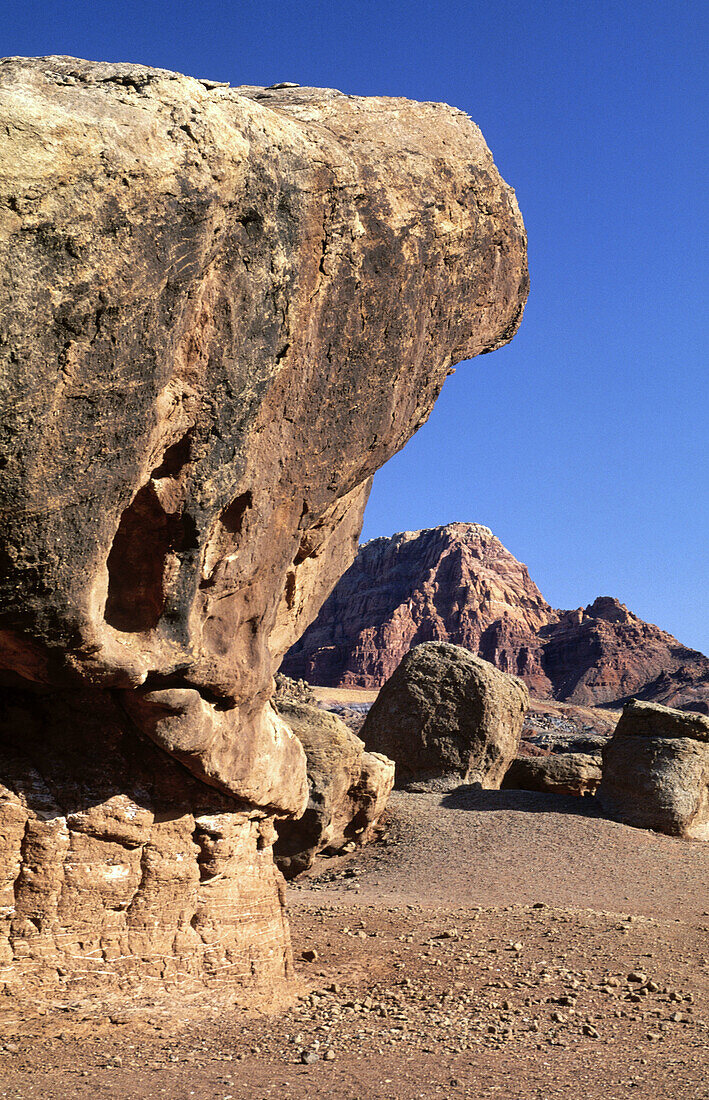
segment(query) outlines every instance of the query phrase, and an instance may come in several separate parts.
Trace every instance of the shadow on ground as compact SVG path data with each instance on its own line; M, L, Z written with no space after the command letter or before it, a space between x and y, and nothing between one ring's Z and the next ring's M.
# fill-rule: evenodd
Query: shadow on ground
M485 790L476 785L462 785L441 797L441 806L451 809L473 810L478 812L493 811L515 811L527 813L545 813L568 814L591 818L600 818L604 815L595 797L582 797L516 790Z

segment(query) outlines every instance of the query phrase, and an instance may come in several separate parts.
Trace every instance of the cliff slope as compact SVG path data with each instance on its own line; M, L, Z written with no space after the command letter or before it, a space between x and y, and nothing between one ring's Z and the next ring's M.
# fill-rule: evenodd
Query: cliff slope
M318 684L380 687L412 646L431 640L447 641L469 649L500 669L523 678L534 695L588 706L620 702L633 695L687 709L709 710L709 660L654 625L642 621L614 598L601 597L588 607L570 611L555 610L547 603L527 571L487 528L476 524L455 523L441 527L375 539L361 547L356 559L323 606L319 616L285 658L283 671Z

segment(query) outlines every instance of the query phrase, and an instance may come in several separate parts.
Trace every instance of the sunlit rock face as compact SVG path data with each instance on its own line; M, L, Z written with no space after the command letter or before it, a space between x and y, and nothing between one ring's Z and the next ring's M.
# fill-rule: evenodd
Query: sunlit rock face
M303 676L314 684L344 684L371 687L382 686L412 647L426 641L446 641L470 650L505 672L524 678L531 690L541 697L551 694L551 685L543 667L538 632L558 617L529 576L527 567L515 559L487 527L472 523L452 523L444 526L374 539L360 548L356 561L339 582L314 623L286 656L283 667L289 675Z
M648 702L634 700L625 706L612 738L603 749L602 777L598 792L599 802L607 814L635 827L654 830L689 839L709 841L709 718L703 714L681 711Z
M185 896L147 926L140 951L121 941L121 968L144 967L157 928L212 925L217 942L244 873L261 895L272 953L241 969L258 978L286 971L288 950L275 876L265 873L274 816L299 815L308 797L302 746L270 705L274 671L354 557L371 476L426 419L452 363L502 346L517 331L527 291L525 234L513 193L500 178L478 129L463 113L444 105L348 96L332 90L227 88L161 70L56 57L0 62L0 123L4 137L0 177L0 371L3 405L0 427L0 666L5 669L3 704L6 797L1 809L14 823L6 861L5 964L14 966L19 953L43 966L36 936L74 934L74 909L51 902L67 873L76 813L93 816L89 879L114 866L114 802L132 805L130 850L152 867L171 798L184 830ZM99 887L81 925L128 927L149 889L141 874L108 919L110 889ZM206 855L233 843L234 853L219 891L200 886ZM161 759L174 779L172 795L139 777ZM28 844L38 819L62 840ZM183 949L202 965L202 946L190 935ZM250 940L237 919L230 950ZM221 813L210 833L190 820ZM55 779L54 760L75 760Z

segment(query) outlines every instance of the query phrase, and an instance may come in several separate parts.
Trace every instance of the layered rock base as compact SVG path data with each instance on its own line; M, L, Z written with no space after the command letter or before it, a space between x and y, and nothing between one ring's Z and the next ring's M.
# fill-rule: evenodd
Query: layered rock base
M86 691L60 695L5 691L3 699L0 750L0 988L6 992L54 983L69 988L110 982L127 988L150 977L169 987L196 979L207 984L270 982L290 975L290 943L284 908L284 882L272 859L273 820L198 782L182 766L133 731L120 703L106 693ZM98 758L95 749L99 737L105 750Z

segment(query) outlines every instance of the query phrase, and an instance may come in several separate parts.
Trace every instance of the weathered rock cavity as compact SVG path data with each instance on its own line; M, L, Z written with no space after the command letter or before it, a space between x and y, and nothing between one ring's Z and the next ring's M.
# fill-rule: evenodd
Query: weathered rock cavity
M371 475L426 420L451 364L505 344L517 330L527 291L525 234L513 194L500 178L477 127L448 106L356 97L315 89L224 88L158 69L53 57L0 62L0 380L0 667L5 669L2 828L8 897L3 913L4 963L46 974L81 970L101 952L108 975L159 964L208 971L203 928L209 924L209 957L227 959L235 974L267 978L283 972L289 949L269 850L272 818L301 813L307 798L305 756L297 739L270 706L274 670L354 557ZM214 884L200 886L200 866Z

